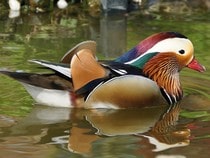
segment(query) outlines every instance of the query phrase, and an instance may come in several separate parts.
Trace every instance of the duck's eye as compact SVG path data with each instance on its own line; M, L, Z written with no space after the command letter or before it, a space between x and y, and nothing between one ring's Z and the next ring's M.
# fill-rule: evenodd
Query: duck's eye
M185 52L186 51L182 49L180 50L179 51L180 54L184 54Z

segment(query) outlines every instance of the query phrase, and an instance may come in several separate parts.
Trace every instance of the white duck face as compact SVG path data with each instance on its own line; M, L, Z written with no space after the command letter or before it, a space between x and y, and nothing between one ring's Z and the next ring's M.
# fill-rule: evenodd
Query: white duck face
M176 56L178 60L180 65L185 66L186 66L193 60L194 56L194 48L192 43L189 39L183 38L169 38L161 41L156 44L150 49L145 52L145 54L152 52L159 52L163 53L168 52L166 53L171 52L175 53Z
M183 67L187 66L193 59L194 57L194 48L192 43L189 39L185 38L180 38L177 37L173 38L169 38L162 40L158 42L144 53L138 57L126 63L129 64L133 63L143 57L151 53L158 52L162 53L166 53L171 52L174 57L174 54L177 58L177 62L178 61L180 66Z

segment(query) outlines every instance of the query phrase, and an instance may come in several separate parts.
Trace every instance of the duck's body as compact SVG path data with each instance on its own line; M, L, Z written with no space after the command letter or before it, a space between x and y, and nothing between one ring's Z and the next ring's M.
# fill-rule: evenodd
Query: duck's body
M35 74L17 73L3 71L1 72L18 80L23 83L27 90L38 103L45 104L52 106L95 108L112 108L116 109L121 108L139 107L157 105L170 104L174 104L181 100L183 94L182 93L181 85L179 79L179 71L186 66L197 71L205 71L204 67L199 64L194 58L193 51L193 45L186 37L180 34L171 32L162 33L156 34L146 39L134 48L114 61L108 61L104 62L96 60L95 54L96 50L95 43L91 41L84 42L78 45L65 54L61 61L62 64L57 64L44 61L33 60L31 61L51 69L56 73L48 75Z
M120 108L141 107L149 106L162 105L166 105L167 103L162 95L158 86L155 82L145 77L136 75L124 75L126 76L121 76L113 78L98 86L89 94L86 100L86 106L89 108L109 108L116 109Z
M0 72L11 77L19 81L25 87L28 92L37 103L51 106L60 107L69 107L102 108L110 108L114 109L134 107L138 107L159 105L168 104L164 98L161 93L160 89L157 84L153 81L142 75L142 72L137 69L133 66L125 65L125 71L121 70L123 72L111 72L107 65L103 65L106 67L101 66L108 73L103 76L95 76L95 80L93 75L89 75L92 78L84 77L84 76L80 78L80 73L76 80L80 80L84 79L81 83L82 85L79 83L73 87L72 79L64 75L64 71L62 71L62 74L55 72L55 74L37 74L31 73L15 72L2 71ZM49 64L48 67L59 69L62 67L57 65L43 61L34 60L33 62L43 65ZM120 68L125 64L119 64L114 62L112 62L108 65L116 70L118 66ZM129 70L127 76L120 73L124 73ZM84 68L91 65L84 65L83 64ZM93 79L93 82L88 82L88 81ZM87 83L83 81L87 79ZM96 72L94 68L93 73ZM85 74L84 72L81 73Z

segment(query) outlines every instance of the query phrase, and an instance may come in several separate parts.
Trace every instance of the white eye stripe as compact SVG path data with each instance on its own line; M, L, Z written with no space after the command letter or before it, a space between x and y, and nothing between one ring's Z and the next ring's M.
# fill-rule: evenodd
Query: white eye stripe
M185 38L168 38L170 39L166 39L161 41L154 45L151 49L147 50L148 51L144 53L155 52L175 52L180 54L179 50L183 50L186 52L183 54L187 54L188 51L190 54L191 50L193 53L193 46L190 40Z
M170 38L163 40L154 45L153 47L149 49L144 53L138 57L130 61L126 62L126 64L131 64L131 63L136 61L141 58L145 55L150 53L159 52L163 53L170 52L174 52L178 54L183 56L187 56L193 54L194 50L192 42L188 39L184 38ZM184 50L184 54L180 54L179 50Z

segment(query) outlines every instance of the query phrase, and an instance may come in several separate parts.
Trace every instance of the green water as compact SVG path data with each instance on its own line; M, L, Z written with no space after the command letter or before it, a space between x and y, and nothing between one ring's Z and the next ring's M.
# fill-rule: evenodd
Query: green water
M112 17L106 15L102 15L94 18L85 13L73 15L65 11L56 10L52 12L44 13L25 13L18 17L13 19L8 18L7 12L0 17L0 67L12 70L16 70L30 72L36 72L41 71L35 67L37 66L26 62L30 59L42 59L57 62L71 48L76 44L85 40L95 40L98 45L98 52L97 56L101 59L117 57L123 52L133 47L141 40L154 33L162 31L176 31L185 35L193 42L195 49L195 56L208 70L204 73L199 73L186 68L181 73L181 80L183 87L185 96L181 104L181 111L179 114L179 107L169 110L162 108L150 108L142 110L121 110L117 111L109 110L105 111L101 110L96 111L80 110L60 108L52 108L44 106L36 105L32 99L21 85L17 82L3 75L0 75L0 157L36 157L102 157L106 158L111 157L131 158L138 157L149 157L174 156L195 158L199 157L202 158L209 157L210 139L210 55L209 51L210 43L210 11L191 7L192 11L186 10L180 13L175 11L170 13L160 12L150 12L143 10L124 15L123 14Z

